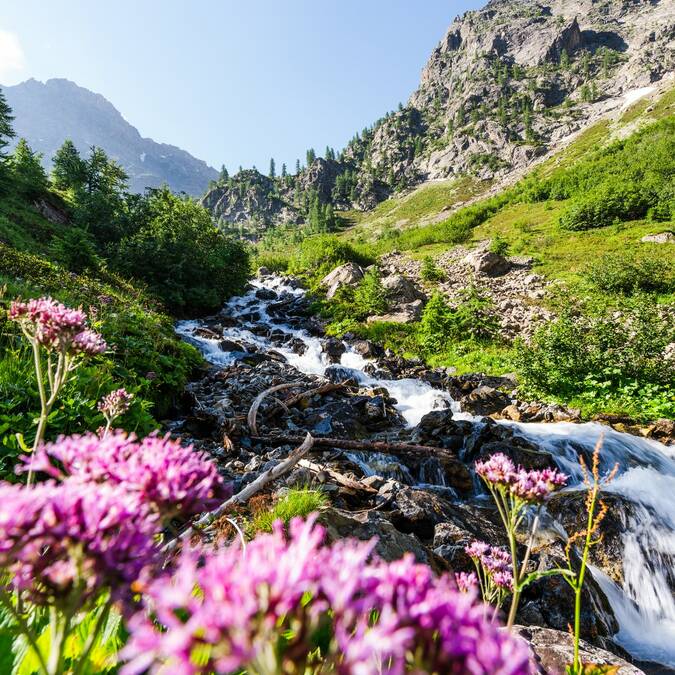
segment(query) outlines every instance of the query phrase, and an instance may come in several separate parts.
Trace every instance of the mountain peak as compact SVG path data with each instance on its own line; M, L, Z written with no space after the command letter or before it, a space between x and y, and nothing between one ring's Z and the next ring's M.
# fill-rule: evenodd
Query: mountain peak
M33 78L4 90L7 100L13 110L16 139L24 137L35 151L42 153L45 167L50 169L51 159L64 140L71 139L81 153L87 155L92 145L101 147L124 168L129 176L129 189L134 192L142 192L148 187L158 187L165 183L174 191L199 196L218 175L215 169L181 149L171 145L158 143L149 138L143 138L136 128L131 125L108 99L66 78L51 78L43 82Z

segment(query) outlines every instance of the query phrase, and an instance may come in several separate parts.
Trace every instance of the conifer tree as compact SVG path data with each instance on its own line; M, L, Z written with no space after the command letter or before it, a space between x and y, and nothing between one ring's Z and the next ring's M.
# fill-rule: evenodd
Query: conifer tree
M296 175L298 175L300 173L301 169L300 160L298 159L296 159L296 163L295 170Z
M316 158L316 156L315 149L311 148L307 150L306 156L307 166L309 166L314 162Z
M14 137L14 131L12 125L13 118L11 109L7 103L2 90L0 90L0 191L8 180L8 168L6 165L6 155L5 151L10 139Z
M57 151L53 158L52 177L52 182L55 188L60 190L77 189L81 188L84 184L86 179L86 163L81 157L77 149L71 140L67 139Z
M559 62L560 66L563 70L567 70L570 65L570 60L569 55L566 49L563 49L561 52Z
M285 163L282 163L281 173L281 177L284 178L286 178L288 174L287 173L287 168Z
M273 179L276 177L276 166L274 158L271 158L270 160L269 173L269 177Z
M219 178L221 182L225 182L228 180L229 176L227 169L224 164L221 167Z
M31 196L38 196L48 189L48 181L46 173L41 163L41 155L34 153L24 138L21 138L18 143L9 161L12 173L17 183L18 188L24 193Z

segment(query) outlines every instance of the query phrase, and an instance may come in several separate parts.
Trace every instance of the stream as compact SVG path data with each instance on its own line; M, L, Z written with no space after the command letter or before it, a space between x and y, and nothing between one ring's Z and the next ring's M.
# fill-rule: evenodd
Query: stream
M619 586L599 569L592 567L591 573L607 597L620 628L612 638L638 660L656 662L675 669L675 450L656 441L618 432L600 423L523 423L499 421L512 427L517 434L553 455L559 468L571 476L569 490L583 485L577 456L581 448L591 453L600 436L604 435L601 457L603 470L608 471L617 462L619 466L618 477L605 489L629 501L622 537L623 553L623 585ZM252 344L262 352L275 351L283 355L289 364L305 374L323 375L329 365L321 338L281 322L267 311L271 303L289 295L299 297L305 292L279 277L269 276L252 281L252 290L229 301L224 313L242 319L236 326L224 328L222 338L212 339L194 334L203 324L196 320L179 322L176 329L183 338L199 347L208 362L225 367L235 362L240 354L221 350L221 339ZM409 426L414 427L431 410L451 408L454 418L476 422L480 419L462 411L448 393L417 379L378 379L366 372L371 361L357 353L351 345L345 343L346 350L341 356L339 365L364 388L384 387L397 401L396 407ZM305 343L305 351L300 355L287 345L279 344L253 331L263 324ZM354 454L350 457L366 474L376 472L377 457ZM443 486L443 472L431 462L422 477L424 483ZM262 288L275 293L258 293Z

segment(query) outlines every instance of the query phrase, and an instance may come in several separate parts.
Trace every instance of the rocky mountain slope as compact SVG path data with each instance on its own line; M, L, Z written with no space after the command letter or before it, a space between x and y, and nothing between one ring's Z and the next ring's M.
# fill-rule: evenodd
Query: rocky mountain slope
M126 170L129 176L129 187L134 192L143 192L146 187L157 187L165 183L174 191L197 195L203 193L210 181L217 177L217 172L204 162L175 146L158 143L148 138L143 138L135 128L125 120L116 108L105 98L65 79L51 79L44 83L31 79L18 85L2 88L15 117L14 126L16 133L15 143L23 136L34 150L43 154L45 168L50 168L51 159L64 140L71 139L80 152L87 154L92 144L101 147Z
M422 70L420 85L406 104L357 134L335 159L317 158L297 175L276 179L262 201L243 196L247 208L223 209L241 190L241 184L223 183L214 187L203 201L218 217L230 222L263 221L269 225L293 222L307 214L307 194L318 194L320 200L339 209L369 210L392 194L423 182L467 175L480 179L503 179L526 168L584 128L642 96L670 77L675 69L675 4L666 0L639 2L628 0L555 0L544 3L527 0L491 0L482 10L468 12L454 21Z

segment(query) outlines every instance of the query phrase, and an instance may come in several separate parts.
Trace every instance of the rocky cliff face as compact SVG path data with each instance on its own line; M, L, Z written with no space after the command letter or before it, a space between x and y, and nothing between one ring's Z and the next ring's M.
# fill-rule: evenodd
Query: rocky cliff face
M151 139L143 138L135 128L125 120L116 108L103 97L64 79L51 79L44 83L32 79L18 85L2 88L15 117L14 126L18 138L24 137L35 151L43 153L45 167L50 169L51 159L64 140L71 139L81 153L87 154L92 145L101 147L126 170L129 176L129 189L134 192L143 192L146 187L158 187L165 183L174 191L197 195L202 194L210 181L217 178L218 173L204 162L175 146L157 143Z
M263 231L269 226L287 223L297 223L301 220L299 211L293 204L286 185L280 185L275 181L253 169L238 172L235 176L212 185L201 200L203 205L207 208L223 228L227 229L233 226L245 228L249 233Z
M653 85L675 69L675 5L665 0L646 2L626 0L555 0L547 2L492 0L484 9L468 13L456 20L433 52L422 73L420 87L410 98L407 108L390 116L376 131L369 153L374 171L399 177L416 176L426 179L444 178L461 173L473 173L487 178L527 166L533 159L614 107L622 105L631 92ZM401 120L412 112L419 116L421 141L413 158L401 150L410 139L400 135Z
M295 213L306 213L309 196L316 194L323 203L332 203L335 208L368 210L394 192L427 180L443 179L468 174L484 179L504 178L527 167L581 129L649 92L658 82L672 77L675 70L675 4L670 0L550 0L542 3L531 0L491 0L482 10L468 12L454 21L423 69L419 88L412 94L407 104L388 114L353 138L336 160L319 158L298 175L276 180L274 193ZM293 221L277 202L267 200L259 211L251 199L248 210L236 210L235 217L261 218L269 224ZM206 205L222 200L222 196L207 196ZM232 221L231 212L215 210L216 214Z

